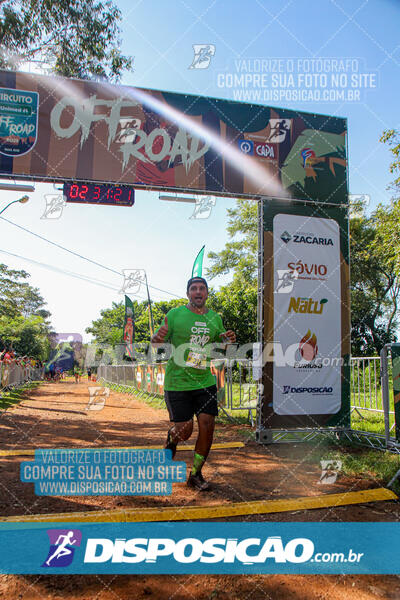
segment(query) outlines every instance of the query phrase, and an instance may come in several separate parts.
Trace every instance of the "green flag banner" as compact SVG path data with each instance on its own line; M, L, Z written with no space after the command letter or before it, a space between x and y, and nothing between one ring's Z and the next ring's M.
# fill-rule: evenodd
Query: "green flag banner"
M123 337L126 347L126 352L128 356L132 359L134 358L133 343L134 345L134 307L132 302L130 298L125 295L125 315L124 324Z
M205 245L203 245L203 246L199 252L194 262L192 270L192 277L201 277L202 275L203 260L204 256Z

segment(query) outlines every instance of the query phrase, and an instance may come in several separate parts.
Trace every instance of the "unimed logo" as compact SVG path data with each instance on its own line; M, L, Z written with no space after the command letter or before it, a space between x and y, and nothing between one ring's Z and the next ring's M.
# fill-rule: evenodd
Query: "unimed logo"
M87 541L84 559L84 563L156 563L159 559L170 558L179 563L187 564L196 562L205 563L233 563L237 561L247 565L262 563L271 560L277 563L303 563L309 561L314 553L314 544L309 538L295 538L284 544L280 536L272 536L265 539L257 538L248 538L240 540L233 538L210 538L203 541L196 538L184 538L177 541L169 538L118 538L114 540L106 538L91 538Z

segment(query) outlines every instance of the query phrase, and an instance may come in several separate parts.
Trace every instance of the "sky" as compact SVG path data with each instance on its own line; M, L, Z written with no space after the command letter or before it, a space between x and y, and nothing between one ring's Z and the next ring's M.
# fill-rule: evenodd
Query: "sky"
M388 147L378 141L384 129L400 128L398 107L400 47L399 41L400 5L396 0L310 0L306 3L292 1L279 3L266 0L197 2L190 0L172 2L119 0L116 4L121 10L121 48L124 53L134 57L134 71L123 75L121 84L153 89L252 102L267 105L345 117L348 121L349 193L365 197L370 212L380 203L388 203L392 194L387 188L393 178L389 171L391 157ZM234 199L218 198L207 219L192 218L195 205L161 201L157 192L137 191L134 207L91 206L82 204L64 206L58 219L43 218L47 197L61 193L51 184L38 183L27 204L12 204L3 215L7 220L0 220L0 261L15 269L23 269L30 273L30 284L39 288L52 315L51 322L57 333L80 333L88 341L85 330L104 308L122 300L122 269L146 269L152 300L169 299L183 296L196 254L205 243L207 252L222 250L227 241L227 208L234 206ZM207 68L191 68L195 54L194 45L210 45L212 55ZM322 99L325 84L340 67L346 76L330 88L328 100ZM21 197L22 193L2 191L0 195L0 211L9 202ZM12 222L82 256L75 256L15 226ZM248 74L247 85L235 83L235 75ZM226 276L212 281L216 289L230 278ZM264 75L263 86L258 83L255 74ZM279 101L271 100L273 92L281 94ZM145 299L143 286L136 298ZM303 93L294 99L294 91ZM89 263L83 256L100 264ZM204 267L211 266L206 257Z

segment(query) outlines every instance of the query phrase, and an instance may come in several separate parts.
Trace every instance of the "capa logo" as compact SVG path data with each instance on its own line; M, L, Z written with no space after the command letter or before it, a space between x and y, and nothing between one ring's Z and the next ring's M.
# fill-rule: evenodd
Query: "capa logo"
M265 143L265 144L260 143L256 143L254 144L255 154L261 157L268 158L275 158L276 156L276 146L274 145Z
M210 538L203 541L196 538L184 538L177 541L167 538L135 538L129 539L121 538L113 540L102 538L91 538L87 540L84 563L105 563L109 561L113 563L138 563L142 562L155 563L160 559L171 558L177 562L185 564L198 562L203 563L232 563L236 561L247 564L264 563L269 559L278 563L305 563L314 555L314 543L308 538L295 538L284 544L280 536L271 536L264 540L257 538L247 538L242 540L222 538Z
M295 298L291 297L288 310L288 314L292 312L304 314L323 314L324 305L329 301L326 299L321 299L318 303L318 301L311 298Z

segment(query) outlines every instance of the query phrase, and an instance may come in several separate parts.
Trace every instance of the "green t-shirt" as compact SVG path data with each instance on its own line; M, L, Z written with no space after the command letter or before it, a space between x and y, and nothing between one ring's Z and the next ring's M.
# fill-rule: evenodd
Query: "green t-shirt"
M174 346L174 353L169 360L166 369L164 389L168 391L181 391L201 389L215 385L216 381L215 376L210 373L210 359L211 343L223 343L218 334L225 332L221 317L211 309L204 315L193 313L185 305L171 310L167 313L168 331L165 341Z

